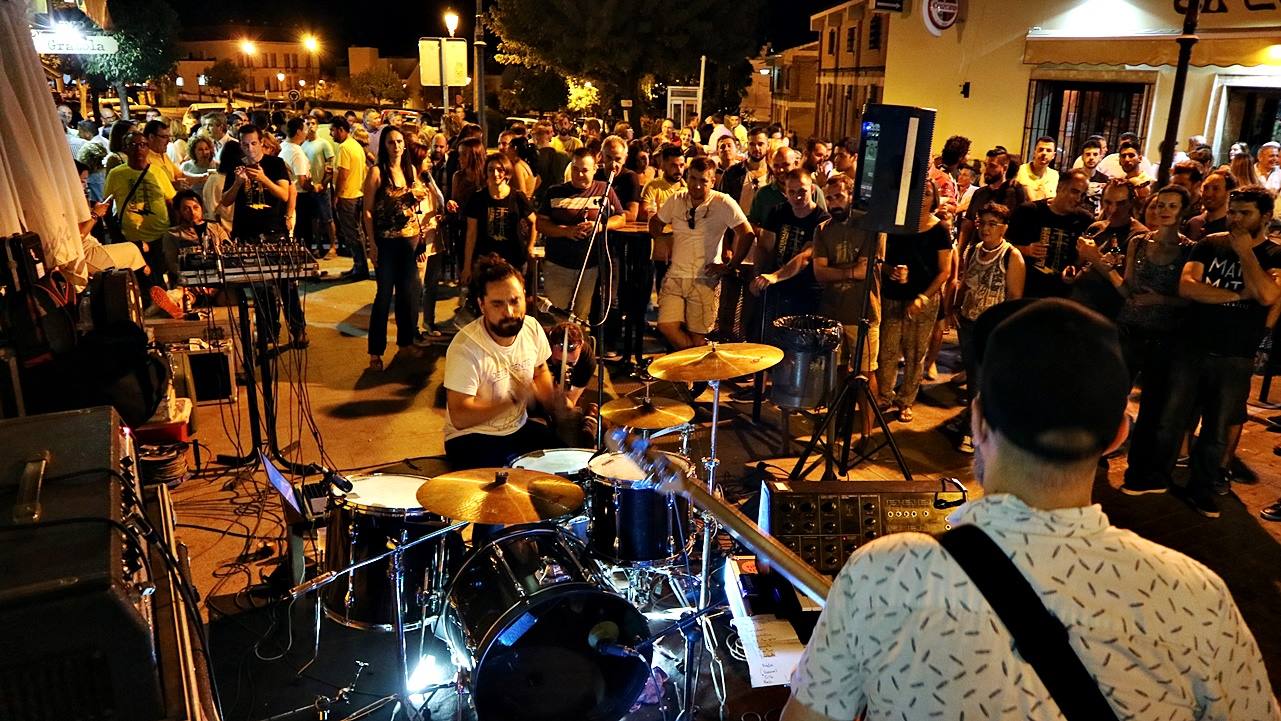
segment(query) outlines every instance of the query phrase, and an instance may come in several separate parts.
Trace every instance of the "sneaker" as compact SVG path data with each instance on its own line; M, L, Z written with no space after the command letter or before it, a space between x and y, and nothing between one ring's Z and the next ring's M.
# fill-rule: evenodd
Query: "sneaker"
M1122 493L1127 495L1136 496L1148 494L1162 494L1167 492L1168 488L1166 484L1162 482L1146 481L1138 481L1127 479L1123 483L1120 489Z
M1213 494L1205 491L1189 491L1182 494L1183 500L1189 504L1195 510L1206 518L1219 518L1221 514L1218 502Z
M962 436L961 440L957 448L958 451L965 454L974 454L975 450L972 444L972 437L968 434Z
M1190 465L1190 456L1180 456L1176 459L1175 466L1177 468L1188 468Z
M1279 499L1271 505L1266 507L1260 511L1260 515L1264 520L1281 522L1281 499Z
M173 319L181 319L184 315L183 310L163 288L159 286L153 286L149 293L152 304L165 313Z

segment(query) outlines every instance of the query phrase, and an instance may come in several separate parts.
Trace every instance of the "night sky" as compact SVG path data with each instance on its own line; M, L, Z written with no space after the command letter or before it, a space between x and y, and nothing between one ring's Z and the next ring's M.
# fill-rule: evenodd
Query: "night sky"
M471 37L475 2L444 2L437 0L397 3L329 2L325 0L218 0L172 0L170 4L177 10L185 26L219 24L232 22L259 25L273 25L314 32L326 46L331 62L345 58L345 50L348 45L377 46L385 56L407 56L416 54L418 37L446 34L441 18L446 8L451 8L460 15L459 36ZM814 35L808 32L809 13L833 4L836 0L765 0L766 11L761 19L763 41L773 41L776 50L812 40ZM636 3L637 8L644 8L644 3Z

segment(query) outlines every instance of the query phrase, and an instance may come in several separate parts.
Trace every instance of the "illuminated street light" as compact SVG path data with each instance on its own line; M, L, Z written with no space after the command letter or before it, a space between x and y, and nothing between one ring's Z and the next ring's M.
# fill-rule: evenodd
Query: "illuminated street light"
M185 79L181 76L175 77L175 85L178 87L184 87L185 83Z
M278 81L283 83L285 79L286 76L284 72L278 72L276 75Z
M199 86L203 86L207 85L207 78L204 74L200 74L197 79Z
M298 83L300 87L305 87L306 85L306 80L304 79L299 79Z
M247 55L255 55L257 52L256 43L248 39L242 39L239 45L241 52Z
M313 34L305 34L302 38L302 42L305 48L309 52L314 53L318 52L320 45L318 40Z
M443 18L448 32L451 38L454 36L459 24L459 17L457 13L451 10L447 10Z

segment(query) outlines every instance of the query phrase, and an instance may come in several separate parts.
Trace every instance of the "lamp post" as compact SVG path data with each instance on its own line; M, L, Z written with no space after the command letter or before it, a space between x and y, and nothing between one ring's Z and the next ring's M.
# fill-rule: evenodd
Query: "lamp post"
M250 71L249 75L252 82L253 58L257 53L256 43L244 37L240 42L239 46L242 53L245 57L247 67Z
M444 120L450 109L448 78L446 64L445 42L442 38L440 45L440 77L442 96L441 127L444 127ZM454 37L459 24L460 17L451 9L445 12L443 19L450 38Z
M487 146L488 138L486 116L484 102L485 71L484 67L486 43L484 33L483 0L476 0L476 9L474 33L474 68L473 75L475 82L473 89L473 102L477 117L482 133L482 140Z
M319 71L318 54L321 48L320 40L313 34L307 33L302 36L302 43L309 56L310 60L309 69L314 68L317 80L319 77Z

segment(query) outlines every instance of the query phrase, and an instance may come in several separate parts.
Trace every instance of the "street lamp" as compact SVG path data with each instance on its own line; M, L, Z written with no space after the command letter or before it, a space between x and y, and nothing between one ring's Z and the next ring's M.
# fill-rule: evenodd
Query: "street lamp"
M239 46L243 54L250 55L255 55L257 51L256 47L256 43L246 38L241 40Z
M459 15L452 10L447 10L444 15L443 20L451 38L454 36L459 24Z
M313 34L305 34L302 38L302 43L307 51L314 54L319 51L319 41Z
M197 78L198 90L198 102L202 102L203 94L203 89L207 84L207 78L204 74L200 74Z

